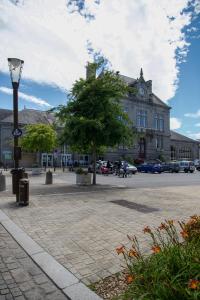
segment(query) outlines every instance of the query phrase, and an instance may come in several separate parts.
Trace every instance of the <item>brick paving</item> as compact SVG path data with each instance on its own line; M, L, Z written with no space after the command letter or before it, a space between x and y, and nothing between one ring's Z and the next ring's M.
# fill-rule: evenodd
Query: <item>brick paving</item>
M147 237L142 233L143 226L148 225L157 226L164 218L177 219L184 219L195 213L199 213L200 209L200 187L196 185L194 186L166 187L159 188L119 189L112 188L107 190L79 193L73 192L55 195L35 195L30 197L30 207L16 207L14 197L5 197L0 198L0 208L20 227L34 240L49 253L60 263L86 284L97 281L121 270L122 263L115 252L115 247L122 243L127 244L127 234L136 234L146 250L148 247ZM127 201L131 202L130 207L126 207L116 204L116 200L120 200L122 204Z
M1 224L0 227L0 300L10 300L14 299L19 300L66 300L67 298L40 269L10 235Z

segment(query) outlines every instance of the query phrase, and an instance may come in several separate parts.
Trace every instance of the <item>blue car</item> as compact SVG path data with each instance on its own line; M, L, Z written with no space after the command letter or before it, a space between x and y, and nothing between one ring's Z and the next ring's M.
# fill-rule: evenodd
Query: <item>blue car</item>
M137 168L139 172L152 173L159 173L159 174L163 172L163 170L161 164L145 163L140 165Z

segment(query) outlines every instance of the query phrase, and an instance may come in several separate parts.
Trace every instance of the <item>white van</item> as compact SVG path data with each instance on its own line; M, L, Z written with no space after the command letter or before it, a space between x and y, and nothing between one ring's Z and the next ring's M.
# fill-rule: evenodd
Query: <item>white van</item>
M179 162L180 170L180 171L184 171L186 173L191 172L189 173L193 173L195 170L195 166L193 161L187 161L183 160L185 161L181 161Z

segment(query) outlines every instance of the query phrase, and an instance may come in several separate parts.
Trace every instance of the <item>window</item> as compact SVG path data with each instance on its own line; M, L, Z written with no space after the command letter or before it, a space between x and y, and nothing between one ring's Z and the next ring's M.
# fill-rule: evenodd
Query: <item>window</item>
M164 131L164 119L163 115L157 114L155 114L154 119L154 128L159 131Z
M157 136L156 139L156 149L163 149L163 136Z
M138 110L137 113L137 127L142 127L146 128L147 126L147 112L143 110Z

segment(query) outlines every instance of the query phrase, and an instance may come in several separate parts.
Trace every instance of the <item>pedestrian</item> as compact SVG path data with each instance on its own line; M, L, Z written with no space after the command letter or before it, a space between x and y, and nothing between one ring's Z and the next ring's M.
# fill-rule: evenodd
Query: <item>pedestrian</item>
M116 175L119 175L120 177L120 172L122 165L122 163L120 159L117 163L117 170Z
M124 160L123 167L123 178L126 177L127 177L128 165L129 164L125 161Z

